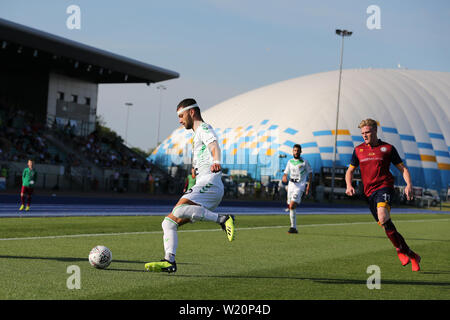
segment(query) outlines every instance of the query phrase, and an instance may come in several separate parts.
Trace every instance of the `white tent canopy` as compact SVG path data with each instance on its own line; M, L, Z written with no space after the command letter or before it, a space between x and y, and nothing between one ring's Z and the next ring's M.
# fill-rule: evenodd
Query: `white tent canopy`
M411 169L414 184L433 189L445 188L449 185L450 159L449 155L450 135L450 73L443 72L397 69L352 69L343 71L342 76L337 153L338 165L347 166L354 147L362 142L358 125L362 119L373 118L379 122L379 138L394 145L407 166ZM223 152L224 166L232 169L245 168L256 177L267 174L274 177L280 176L283 164L279 156L285 154L289 157L294 143L302 144L302 156L311 161L316 172L322 167L332 165L337 104L339 71L332 71L295 78L270 85L236 96L202 112L203 119L217 129ZM189 141L192 135L182 128L174 131L150 157L161 164L167 163L183 155L183 160L190 157Z

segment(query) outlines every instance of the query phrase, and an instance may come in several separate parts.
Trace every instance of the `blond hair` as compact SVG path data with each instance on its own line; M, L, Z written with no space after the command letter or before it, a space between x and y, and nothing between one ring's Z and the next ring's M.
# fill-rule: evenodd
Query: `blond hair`
M362 120L359 125L358 128L361 128L365 126L369 126L373 128L377 128L377 122L375 120L368 118L369 119Z

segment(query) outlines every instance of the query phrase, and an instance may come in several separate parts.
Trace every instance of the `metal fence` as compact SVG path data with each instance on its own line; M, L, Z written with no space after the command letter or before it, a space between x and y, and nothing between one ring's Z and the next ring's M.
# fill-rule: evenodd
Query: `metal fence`
M121 177L117 179L110 177L99 179L81 175L74 175L46 173L40 173L39 171L34 188L36 189L57 191L104 192L112 191L119 192L131 192L135 193L150 192L150 186L146 180L138 179L128 179ZM9 190L12 189L20 189L22 185L22 172L13 171L8 173L8 175L5 180L5 189Z

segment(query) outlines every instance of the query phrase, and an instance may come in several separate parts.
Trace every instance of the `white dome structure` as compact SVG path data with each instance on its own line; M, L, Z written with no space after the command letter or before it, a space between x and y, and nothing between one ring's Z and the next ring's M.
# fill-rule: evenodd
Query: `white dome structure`
M216 129L222 149L224 167L233 170L240 170L258 178L266 175L277 179L281 176L286 162L291 156L292 146L297 143L302 146L302 156L310 162L315 172L319 172L321 167L332 167L338 91L339 70L300 77L276 83L236 96L202 112L203 119ZM343 70L339 110L339 124L337 144L337 166L348 166L353 148L363 142L358 125L362 119L371 118L379 122L378 137L394 145L411 172L414 185L434 189L447 188L450 182L450 158L449 154L450 136L450 73L443 72L397 69L353 69ZM165 166L190 162L192 132L181 127L173 132L154 152L150 157L155 163ZM397 170L391 171L399 178ZM400 185L403 179L397 179Z

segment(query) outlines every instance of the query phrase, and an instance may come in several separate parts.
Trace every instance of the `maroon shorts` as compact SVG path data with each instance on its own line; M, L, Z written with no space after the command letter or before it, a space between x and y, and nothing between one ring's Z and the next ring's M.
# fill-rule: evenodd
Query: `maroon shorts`
M30 187L22 186L21 193L23 194L32 195L34 189Z

